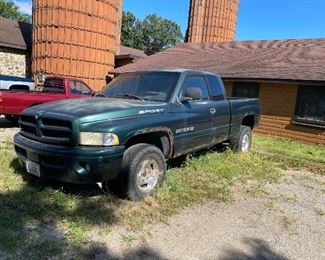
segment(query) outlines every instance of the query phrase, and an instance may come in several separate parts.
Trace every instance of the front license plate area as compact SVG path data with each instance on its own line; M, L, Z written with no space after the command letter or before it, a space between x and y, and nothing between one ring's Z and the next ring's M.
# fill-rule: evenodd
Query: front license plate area
M39 164L36 163L32 161L28 160L26 160L26 168L28 173L34 175L38 177L40 177L40 168Z

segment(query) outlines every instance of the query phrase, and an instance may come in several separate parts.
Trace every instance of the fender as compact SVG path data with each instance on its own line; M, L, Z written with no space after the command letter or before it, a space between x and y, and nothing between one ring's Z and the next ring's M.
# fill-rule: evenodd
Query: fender
M162 132L166 134L166 136L161 136L160 138L163 148L164 151L168 150L168 152L166 155L168 159L171 159L173 157L174 149L173 150L174 145L174 141L171 129L166 127L156 127L152 128L149 128L141 129L135 132L135 134L128 139L128 141L132 138L146 134L153 133L160 133Z

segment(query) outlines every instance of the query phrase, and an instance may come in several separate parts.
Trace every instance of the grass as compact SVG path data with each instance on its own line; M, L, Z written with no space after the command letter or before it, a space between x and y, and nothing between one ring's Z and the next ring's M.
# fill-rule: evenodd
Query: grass
M125 244L129 244L136 240L136 237L130 234L124 234L126 235L122 235L121 238L122 242L127 243Z
M108 230L115 224L124 225L130 229L137 230L147 223L154 223L158 221L167 221L168 217L178 212L183 208L202 201L211 200L219 202L228 202L233 199L234 187L240 187L246 192L250 186L261 188L264 183L279 181L281 169L294 168L305 169L312 169L321 174L325 167L325 150L324 146L307 145L278 139L256 136L253 152L246 154L241 154L226 150L222 152L212 151L205 151L198 155L187 158L182 167L176 167L169 169L164 185L157 191L156 195L137 203L102 194L96 186L76 186L45 182L33 185L24 180L22 170L15 158L11 142L3 142L0 147L0 257L4 254L12 258L22 258L26 257L36 259L56 256L60 258L81 258L90 254L83 249L101 247L87 235L91 229ZM130 237L122 237L123 241L134 240Z
M280 222L283 228L287 230L291 227L294 221L290 218L286 216L282 216Z
M278 161L279 167L286 169L287 168L294 168L300 169L304 168L312 172L320 174L325 176L325 149L323 145L314 145L301 143L294 141L286 139L270 137L255 135L254 144L254 150L259 153L264 154L272 161Z
M319 216L325 216L325 210L323 209L321 209L317 208L316 210L315 208L315 213Z

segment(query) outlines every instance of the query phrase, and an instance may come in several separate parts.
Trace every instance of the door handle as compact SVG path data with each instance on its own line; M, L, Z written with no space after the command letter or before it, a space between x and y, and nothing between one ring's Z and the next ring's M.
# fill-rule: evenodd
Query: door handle
M211 114L215 114L216 112L216 108L210 108L210 112Z

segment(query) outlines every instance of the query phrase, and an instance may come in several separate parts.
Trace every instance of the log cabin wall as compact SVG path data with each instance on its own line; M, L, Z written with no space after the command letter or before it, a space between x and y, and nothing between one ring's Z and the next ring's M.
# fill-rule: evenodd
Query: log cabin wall
M268 83L260 83L259 92L259 96L261 104L261 114L260 125L254 132L267 135L277 136L301 141L309 143L321 144L325 145L325 129L311 126L302 126L294 123L298 89L298 84ZM232 96L233 92L233 81L225 81L225 86L228 96Z

